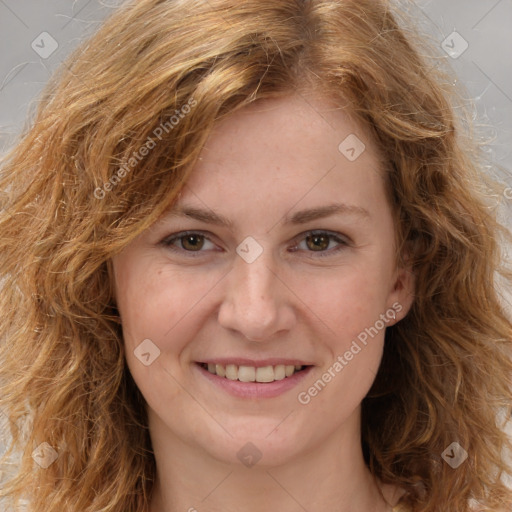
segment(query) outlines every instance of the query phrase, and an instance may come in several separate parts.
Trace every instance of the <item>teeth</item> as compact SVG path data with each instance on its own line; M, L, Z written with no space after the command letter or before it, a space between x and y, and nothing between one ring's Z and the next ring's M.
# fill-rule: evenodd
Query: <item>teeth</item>
M226 371L224 367L218 364L216 366L215 364L216 374L221 377L225 377L226 375Z
M285 366L286 365L278 365L274 367L274 379L276 380L280 380L284 379L286 375Z
M256 370L256 381L259 382L272 382L275 380L274 377L274 370L272 366L268 366L264 367L258 367Z
M244 366L240 366L238 369L238 379L242 382L254 382L256 379L256 368L252 367Z
M231 380L237 380L238 378L238 368L236 365L230 364L226 366L225 377Z
M269 383L278 380L282 380L287 377L291 377L296 372L303 368L301 365L281 365L260 367L240 366L229 364L225 366L218 364L208 363L207 368L209 372L218 376L227 378L231 380L238 380L242 382L252 382Z

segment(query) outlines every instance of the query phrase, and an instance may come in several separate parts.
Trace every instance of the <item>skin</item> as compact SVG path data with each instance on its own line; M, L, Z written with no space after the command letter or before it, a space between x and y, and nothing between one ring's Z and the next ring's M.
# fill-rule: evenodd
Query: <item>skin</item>
M113 259L117 305L121 315L128 367L147 402L150 432L157 464L157 477L150 512L207 511L325 511L390 511L364 462L360 442L360 404L373 382L383 354L385 327L307 404L298 403L297 393L308 390L365 329L375 325L384 313L398 303L397 317L386 322L387 327L403 319L411 306L414 282L409 269L396 267L393 220L375 147L355 121L317 96L306 100L295 94L278 99L263 100L229 116L217 125L174 208L194 207L226 217L229 227L169 212ZM297 358L314 365L305 382L275 398L247 398L232 397L198 373L195 361L229 356L262 359L272 357ZM293 225L285 219L298 212L342 202L367 211L367 215L345 211ZM367 148L355 161L349 161L337 148L349 134L356 134ZM246 263L235 249L249 235L261 245L263 252L253 263ZM143 339L151 339L161 353L149 366L142 364L133 352ZM252 468L243 465L236 454L249 440L263 456ZM160 242L184 231L199 231L194 250L177 237L166 247ZM325 230L341 239L321 238L320 249L307 238L311 230ZM394 503L398 489L380 485L387 501Z

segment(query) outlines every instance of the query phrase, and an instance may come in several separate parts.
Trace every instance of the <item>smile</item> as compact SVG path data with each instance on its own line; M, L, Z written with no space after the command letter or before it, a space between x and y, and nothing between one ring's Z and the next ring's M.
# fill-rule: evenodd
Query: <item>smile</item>
M210 363L200 363L202 367L206 369L211 373L220 377L232 380L237 380L241 382L248 382L269 383L291 377L292 375L305 369L305 366L299 365L279 365L271 366L271 365L259 367L231 364L225 365Z
M313 370L314 366L310 365L282 364L268 364L271 362L262 363L258 366L252 366L244 361L245 364L239 364L212 362L196 362L193 366L201 379L205 379L217 389L234 397L246 399L265 399L277 397L295 388ZM206 389L212 390L211 385Z

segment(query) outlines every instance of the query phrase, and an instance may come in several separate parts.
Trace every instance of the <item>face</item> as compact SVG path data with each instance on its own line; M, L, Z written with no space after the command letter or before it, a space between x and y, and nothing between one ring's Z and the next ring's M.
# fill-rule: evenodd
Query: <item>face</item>
M385 329L405 316L413 296L410 272L396 267L393 218L385 193L385 183L374 146L355 122L320 99L307 100L293 96L261 101L224 119L210 137L188 183L170 210L113 259L116 297L121 315L128 367L147 402L150 428L183 446L189 446L220 461L237 463L249 439L263 456L262 463L280 464L318 446L332 435L358 425L361 402L373 383L382 357Z

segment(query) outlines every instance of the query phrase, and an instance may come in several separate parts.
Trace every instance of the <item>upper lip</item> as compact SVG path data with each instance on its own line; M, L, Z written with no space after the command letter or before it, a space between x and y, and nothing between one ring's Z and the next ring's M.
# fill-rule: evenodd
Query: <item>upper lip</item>
M218 364L224 366L230 365L256 367L275 366L279 365L310 366L312 365L312 363L295 359L275 358L271 358L256 360L248 358L209 358L196 362L206 364Z

